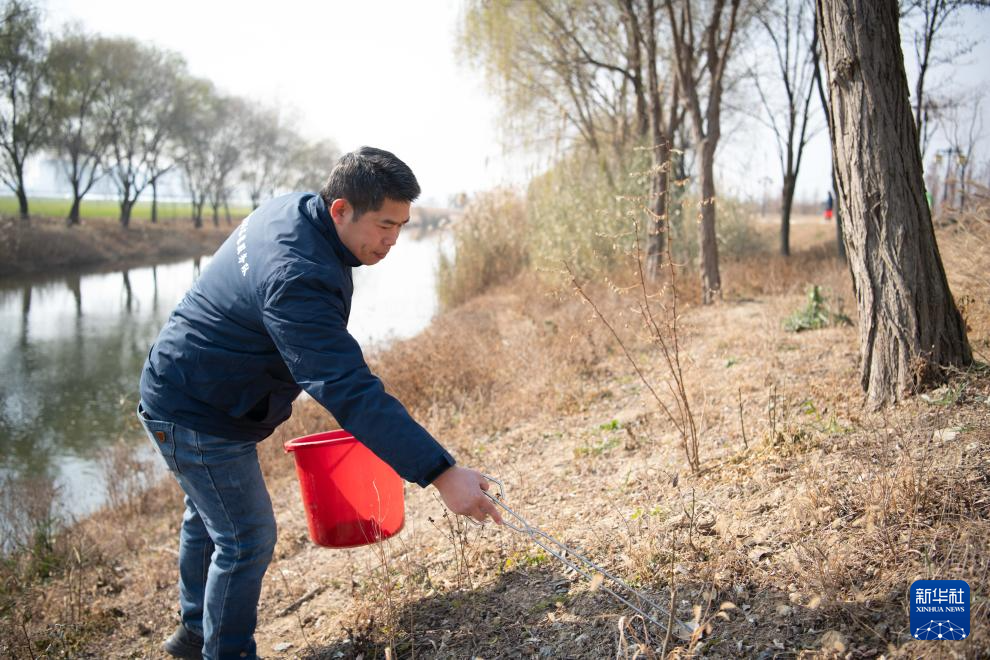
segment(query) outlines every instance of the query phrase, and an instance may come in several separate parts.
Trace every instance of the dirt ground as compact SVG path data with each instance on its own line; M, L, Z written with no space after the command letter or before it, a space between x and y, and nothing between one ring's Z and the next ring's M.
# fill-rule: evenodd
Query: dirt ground
M795 224L795 254L789 261L772 255L724 265L725 300L708 308L691 303L694 279L684 280L675 336L686 396L697 431L700 471L691 471L677 426L677 383L635 311L636 288L587 284L587 291L622 338L621 346L572 289L525 278L441 316L426 332L371 358L386 383L461 461L505 482L507 504L529 523L581 552L669 610L695 632L686 639L638 616L603 590L611 583L585 579L519 534L490 524L479 528L447 513L432 490L406 485L406 528L378 546L346 550L323 549L310 543L291 458L280 450L285 439L330 428L332 421L313 401L299 402L293 418L259 448L281 531L275 557L264 582L256 637L264 658L314 658L987 657L990 653L990 551L990 292L990 286L971 269L989 260L985 249L973 257L971 237L947 233L940 238L952 288L966 310L971 342L982 365L958 374L941 388L879 412L865 410L858 375L858 337L854 324L797 333L785 330L783 321L806 304L808 284L820 284L832 309L856 317L848 271L831 256L829 227L811 222ZM56 656L134 658L161 657L160 644L177 622L176 547L180 500L176 486L166 483L84 523L75 533L76 559L57 578L22 591L5 615L0 650L6 657ZM907 588L918 578L967 579L972 589L972 635L964 642L915 642L909 634ZM669 291L653 300L665 337L672 340Z

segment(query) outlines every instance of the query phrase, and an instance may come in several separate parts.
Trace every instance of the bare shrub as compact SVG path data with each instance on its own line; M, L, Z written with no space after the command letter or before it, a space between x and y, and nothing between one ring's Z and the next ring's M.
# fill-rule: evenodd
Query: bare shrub
M527 267L529 262L528 241L526 237L526 213L523 200L517 195L506 189L480 194L468 205L454 230L455 256L451 259L441 254L438 277L438 295L442 305L448 308L455 307L498 284L506 283Z
M157 456L143 457L132 442L121 440L104 448L99 454L99 464L104 477L106 493L106 508L130 515L137 515L145 511L146 497L150 486L165 473L158 466Z
M531 230L528 240L532 243L533 264L536 268L557 270L563 261L569 262L579 275L586 276L610 271L621 262L623 254L633 245L627 215L630 207L629 198L640 198L649 185L651 152L646 149L629 149L612 159L619 162L604 162L610 157L581 149L577 149L530 182L526 198ZM631 172L628 176L615 177L611 172Z
M28 577L48 577L58 568L62 561L58 536L64 522L58 510L57 502L59 490L50 477L19 477L11 475L5 475L0 478L0 523L3 533L2 553L7 559L7 566L16 573Z
M744 202L727 197L719 197L717 202L718 206L718 219L716 227L718 246L720 260L742 259L772 253L771 244L756 226L752 209ZM671 223L671 248L674 260L684 265L697 263L699 253L697 223L692 220L700 217L701 204L696 194L690 193L680 202L682 214L692 222L676 221Z

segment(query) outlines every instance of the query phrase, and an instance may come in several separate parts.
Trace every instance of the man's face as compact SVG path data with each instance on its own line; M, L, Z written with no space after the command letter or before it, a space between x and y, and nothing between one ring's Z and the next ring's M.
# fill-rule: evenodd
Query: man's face
M330 213L342 242L363 265L374 265L384 258L397 241L402 227L409 222L411 203L386 198L381 208L376 211L367 211L355 220L353 208L347 200L339 199L334 200L330 207Z

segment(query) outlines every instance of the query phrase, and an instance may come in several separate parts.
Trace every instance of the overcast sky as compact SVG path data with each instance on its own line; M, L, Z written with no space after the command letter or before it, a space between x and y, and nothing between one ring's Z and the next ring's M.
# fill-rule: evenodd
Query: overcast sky
M48 25L55 29L69 20L79 22L86 30L110 36L129 36L183 54L193 74L211 79L226 92L296 110L303 135L332 138L344 151L366 144L392 150L415 170L423 189L425 203L445 203L451 194L525 181L532 172L523 171L520 158L505 158L497 134L498 101L488 95L481 72L459 66L455 52L455 33L461 9L459 0L280 1L233 0L47 0ZM767 189L772 197L779 195L780 175L772 136L752 121L726 124L719 159L722 191L756 199ZM981 41L964 66L953 73L945 66L931 76L932 85L980 91L990 86L990 43L990 12L968 15L960 31ZM829 153L824 129L810 146L799 180L798 198L816 200L824 196L829 177ZM990 132L990 103L984 103L985 130Z

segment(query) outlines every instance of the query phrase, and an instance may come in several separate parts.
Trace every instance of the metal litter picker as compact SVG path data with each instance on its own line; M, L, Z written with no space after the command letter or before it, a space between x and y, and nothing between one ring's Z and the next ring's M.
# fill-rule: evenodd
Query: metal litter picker
M693 628L677 619L666 609L596 563L537 528L533 527L520 515L511 509L505 502L505 488L501 481L484 474L486 479L497 486L498 493L494 495L485 491L486 496L507 515L503 515L503 522L506 527L527 537L534 543L578 573L594 582L596 574L601 580L599 587L649 621L666 631L669 624L672 633L683 639L689 639L693 633ZM654 613L668 620L663 622ZM628 598L620 594L625 593Z

